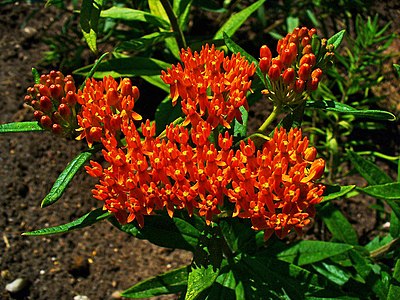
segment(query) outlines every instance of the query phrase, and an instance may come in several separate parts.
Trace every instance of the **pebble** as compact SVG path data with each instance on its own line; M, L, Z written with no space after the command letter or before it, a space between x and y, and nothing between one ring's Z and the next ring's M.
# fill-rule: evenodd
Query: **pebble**
M18 278L16 279L10 283L7 284L5 288L9 293L18 293L22 291L28 286L28 282L26 279L22 278Z
M87 296L83 295L77 295L75 296L74 296L73 300L89 300L89 298Z

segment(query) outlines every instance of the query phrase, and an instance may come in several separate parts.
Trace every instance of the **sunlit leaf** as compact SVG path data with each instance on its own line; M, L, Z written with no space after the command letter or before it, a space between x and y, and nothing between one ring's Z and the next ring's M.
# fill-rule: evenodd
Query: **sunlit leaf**
M332 37L328 39L327 44L328 45L334 44L334 49L337 49L340 45L343 39L346 32L346 30L342 30L340 31L332 36Z
M280 260L295 264L300 266L324 260L325 259L345 252L353 248L353 246L347 244L327 242L318 241L304 240L286 248L275 256Z
M33 122L17 122L2 124L0 124L0 133L10 133L23 132L40 131L44 131L44 129L38 124L39 123L35 121Z
M357 188L357 190L379 199L390 200L400 200L400 182L391 182L393 183L388 183L380 185L374 185L368 186L364 188Z
M169 22L161 18L150 13L139 10L128 8L114 6L110 8L101 12L100 17L107 18L117 19L129 21L146 22L165 29L168 29L170 26Z
M111 215L108 211L104 211L102 208L98 208L73 221L69 223L53 227L45 228L33 231L23 233L23 235L34 236L45 235L58 234L68 232L73 230L87 227L97 222L107 218Z
M325 185L326 187L324 193L322 202L329 201L336 199L345 195L351 191L357 186L353 185L344 186L334 185Z
M83 0L80 13L80 24L83 34L88 45L91 51L96 54L98 50L97 49L97 44L98 22L103 3L103 0Z
M36 70L38 69L32 68L32 73L34 80L35 84L39 84L40 82L40 75L38 71Z
M358 110L348 105L339 102L328 100L320 100L316 101L307 101L305 106L330 111L334 111L339 113L350 114L356 117L360 117L374 119L378 120L395 121L396 119L395 115L389 112L380 110Z
M173 270L167 272L150 278L140 282L122 292L121 296L129 298L146 298L160 295L167 294L177 293L185 290L187 285L188 272L188 268L189 267L186 266Z
M230 18L223 24L214 36L214 39L221 39L224 37L223 36L224 31L228 36L232 36L241 26L250 16L253 13L267 0L259 0L254 3L241 11L237 13L232 14Z

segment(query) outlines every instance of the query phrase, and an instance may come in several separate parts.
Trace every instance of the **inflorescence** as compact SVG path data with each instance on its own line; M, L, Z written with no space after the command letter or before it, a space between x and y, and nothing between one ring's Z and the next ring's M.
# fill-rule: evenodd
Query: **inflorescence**
M253 141L249 139L234 145L231 124L234 119L241 121L240 107L249 110L246 96L251 87L251 78L257 68L238 53L227 57L213 46L206 45L197 53L188 49L181 52L182 64L173 65L161 74L162 80L169 85L173 106L180 101L184 118L182 123L167 125L163 135L156 136L156 124L146 120L137 129L141 116L134 112L134 103L139 97L139 89L128 79L122 79L119 84L111 76L99 81L88 79L82 91L76 91L72 78L53 71L48 75L43 75L40 83L29 89L25 100L35 108L35 117L44 128L59 132L71 133L72 129L81 132L77 139L85 139L90 148L95 143L102 145L102 153L107 165L92 160L86 168L88 174L100 180L92 191L94 197L104 202L104 209L111 211L122 224L136 220L140 227L144 226L144 217L165 209L172 218L176 210L186 209L190 215L197 214L203 217L208 225L222 215L250 219L254 230L264 230L265 240L275 233L280 238L284 238L293 228L299 235L315 214L314 206L322 200L324 186L315 182L323 175L325 163L323 159L316 157L317 153L299 129L275 129L274 135L257 149ZM265 45L261 49L260 69L270 77L274 90L269 90L270 100L277 101L276 95L285 89L285 99L292 103L302 91L315 89L322 73L318 67L319 60L312 52L311 42L315 31L301 28L278 43L278 57L273 59L269 50Z

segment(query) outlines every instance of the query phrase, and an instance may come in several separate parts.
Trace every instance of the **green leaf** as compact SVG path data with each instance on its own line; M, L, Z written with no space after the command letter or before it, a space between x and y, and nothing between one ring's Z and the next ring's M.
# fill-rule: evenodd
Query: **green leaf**
M336 199L345 195L351 191L357 186L353 185L344 186L336 185L325 185L326 187L324 193L322 202L329 201Z
M352 164L360 174L361 176L365 178L367 182L371 185L375 185L389 183L393 181L390 177L377 166L373 163L365 159L356 153L350 150L347 150L347 154Z
M266 80L264 75L261 71L259 67L258 61L237 44L224 32L223 31L223 35L224 41L229 50L233 52L234 53L239 53L247 59L250 63L254 63L256 67L256 73L263 83L265 83L265 79Z
M261 252L254 256L244 254L239 262L233 266L233 270L235 278L238 282L237 292L241 295L240 299L304 299L305 296L309 296L315 293L320 293L324 291L328 291L327 280L302 268L279 260L272 256L268 250ZM335 295L332 292L331 296Z
M276 255L277 258L283 261L295 264L300 266L324 260L325 259L345 252L353 248L353 246L347 244L327 242L306 240L305 241L301 241L287 248Z
M231 15L231 16L221 27L214 36L213 40L214 39L222 39L223 37L223 33L225 32L228 36L232 36L251 15L254 12L266 1L264 0L259 0L254 3L240 12Z
M103 0L83 0L82 3L80 15L80 25L85 39L90 49L93 53L97 54L97 44L98 22L103 3Z
M40 82L40 75L38 71L36 70L38 69L32 68L32 73L34 80L35 84L39 84Z
M379 199L390 200L400 200L400 183L398 182L394 182L385 184L378 185L374 185L363 188L358 188L356 189L364 193Z
M209 290L207 294L207 298L205 298L209 300L218 299L235 299L235 289L237 285L234 274L229 265L225 266L227 267L222 268L220 273L216 279L214 283Z
M349 222L345 217L335 206L329 203L318 210L320 216L332 234L334 239L352 245L358 245L358 240L357 234L356 232Z
M286 19L287 31L288 32L293 32L294 29L299 26L299 18L297 17L288 16Z
M330 263L324 262L317 262L319 263L312 264L312 266L317 272L321 274L328 279L335 283L339 285L343 285L351 278L351 274L349 274L349 272L342 268L336 265Z
M102 61L108 54L108 52L106 52L98 58L92 66L90 70L87 74L84 81L82 83L80 87L80 90L83 90L84 87L88 78L91 78L97 69L99 65Z
M103 62L99 63L97 70L93 75L93 77L101 79L105 76L111 76L115 78L121 77L146 76L160 75L162 69L170 68L170 64L162 61L150 58L142 57L131 57L127 58L119 58L113 59ZM75 70L73 73L77 75L86 76L93 66L91 65Z
M188 285L185 300L191 300L198 299L199 295L211 286L212 286L219 274L222 263L222 256L221 243L222 239L219 235L215 227L213 228L208 226L199 239L199 243L196 248L188 277ZM227 264L226 260L223 264Z
M44 131L44 129L35 121L31 122L17 122L2 124L0 124L0 133L10 133L23 132L40 131Z
M142 228L135 222L122 225L113 217L109 219L112 224L120 230L141 239L145 239L156 245L169 248L175 248L193 251L197 245L200 234L199 230L195 228L192 224L178 217L171 218L165 215L153 215L151 216L146 216L144 222L145 226Z
M221 220L219 225L223 235L228 245L233 252L242 252L253 253L257 250L257 246L256 231L251 228L251 224L248 223L247 220L243 220L238 218L225 218Z
M100 13L100 17L104 18L108 18L117 19L128 21L133 21L149 23L161 28L168 29L170 28L170 23L165 20L161 18L150 13L139 10L128 8L114 6L106 10L104 10Z
M393 273L392 279L391 283L389 287L389 291L388 293L387 300L397 300L400 294L400 259L397 259Z
M338 102L330 100L320 100L316 101L307 101L306 104L307 107L322 109L329 111L333 111L346 114L350 114L356 117L360 117L373 119L380 120L391 121L395 121L396 119L395 115L391 113L386 111L376 110L358 110L348 105Z
M395 212L392 210L391 214L390 223L390 235L394 238L399 238L400 236L400 221Z
M334 45L334 49L337 49L340 45L343 39L346 32L346 30L341 30L328 39L327 44L328 45Z
M169 94L170 90L169 86L165 84L158 74L157 75L153 75L149 76L143 75L140 77L149 83L159 88Z
M43 200L40 207L45 207L50 205L56 202L62 195L64 191L75 175L78 171L89 159L92 155L92 152L86 151L81 153L72 160L63 171L56 180L53 186L50 191Z
M174 32L170 32L164 31L166 32L155 32L132 40L126 41L123 42L116 47L115 51L125 51L127 50L142 51L154 45L164 41L167 38L176 36Z
M109 211L105 211L101 208L98 208L73 221L69 223L53 227L40 229L38 230L23 233L23 235L32 236L49 235L54 234L58 234L68 232L73 230L87 227L99 221L109 217L110 215Z
M140 282L122 292L121 296L129 298L146 298L160 295L176 293L180 292L185 290L187 285L188 271L189 271L187 266L183 267L169 271L163 274L159 275L153 277Z
M242 105L239 109L242 115L242 122L240 122L236 119L234 119L234 137L238 137L242 138L246 137L247 133L248 111L247 113L247 111Z
M189 20L190 13L190 9L192 4L192 0L176 0L174 1L173 2L173 9L175 13L175 14L178 18L178 22L179 26L183 30L186 28Z
M168 95L158 106L155 113L156 129L157 133L156 134L158 135L165 130L166 126L170 124L177 119L183 115L181 109L181 105L179 101L175 106L172 106L172 101L171 99Z
M396 64L393 64L394 67L397 73L397 76L400 77L400 65Z

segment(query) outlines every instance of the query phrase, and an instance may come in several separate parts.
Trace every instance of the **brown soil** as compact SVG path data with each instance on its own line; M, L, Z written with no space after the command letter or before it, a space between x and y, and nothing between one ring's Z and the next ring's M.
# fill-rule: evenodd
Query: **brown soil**
M90 300L119 298L115 292L128 288L141 280L179 266L188 264L191 260L191 253L157 247L145 241L139 240L120 232L105 221L88 228L57 236L35 237L20 236L22 232L69 222L102 205L91 197L90 189L95 182L81 170L63 196L56 204L44 209L40 208L41 201L50 189L54 181L69 161L83 149L82 143L53 138L49 133L21 133L0 135L0 230L2 236L0 240L0 299L73 299L78 295L87 296ZM17 121L32 121L32 112L22 105L26 87L32 85L31 66L37 66L47 46L40 38L41 34L46 31L52 22L47 10L39 10L32 19L27 17L29 13L41 6L35 5L10 4L0 7L2 19L0 21L0 124ZM355 225L360 236L372 232L376 227L374 211L369 208L369 200L359 199L349 201L343 210ZM4 286L17 278L23 278L28 282L27 287L18 295L9 295ZM260 103L251 115L266 116L259 113L266 110ZM162 299L175 299L173 295ZM26 27L20 26L26 21Z

